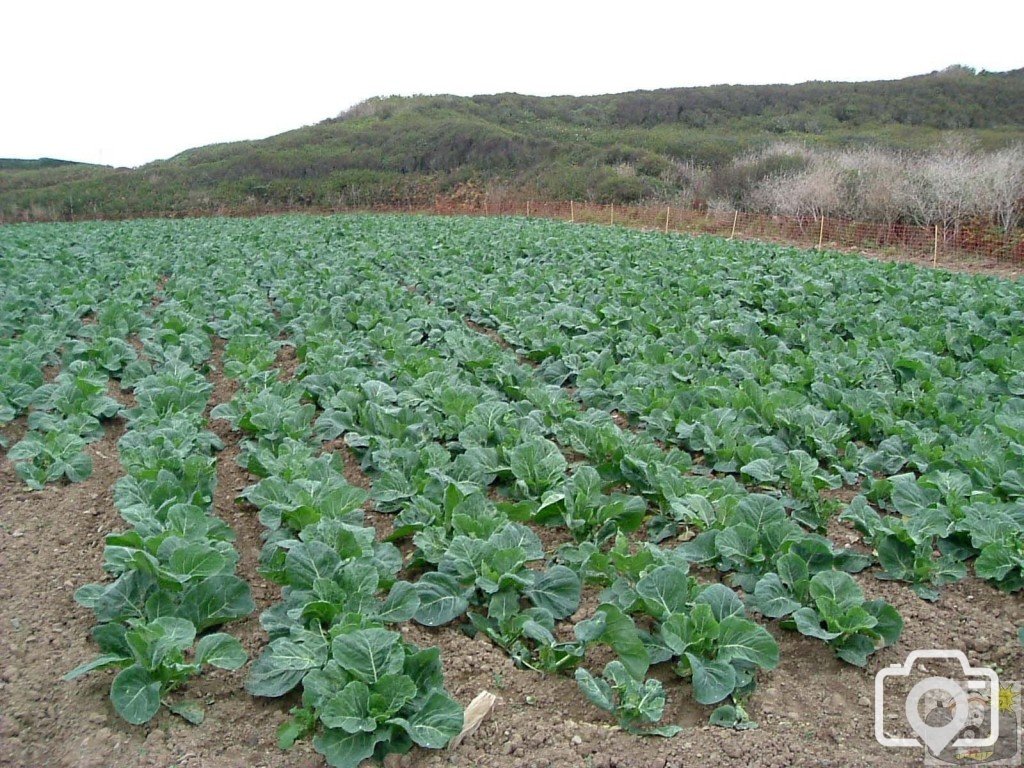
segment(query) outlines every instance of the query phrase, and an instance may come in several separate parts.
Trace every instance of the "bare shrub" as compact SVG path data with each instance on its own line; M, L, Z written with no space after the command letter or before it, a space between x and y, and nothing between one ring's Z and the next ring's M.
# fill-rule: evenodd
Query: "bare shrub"
M980 187L983 205L1008 235L1020 224L1024 210L1024 144L1018 144L984 156L979 167L981 174Z
M841 201L839 215L851 219L878 221L890 225L899 219L904 212L905 186L907 182L907 160L902 154L891 152L875 147L843 151L835 154L835 161L841 171L842 178Z
M707 202L708 211L715 213L732 213L736 208L730 199L722 197L716 196L708 199Z
M944 230L958 229L966 219L984 212L980 203L982 195L981 174L981 155L961 141L949 140L940 148L919 157L908 165L908 183L905 188L905 201L909 214L917 224L940 224Z
M771 212L790 216L819 218L824 215L834 215L840 213L842 201L842 170L833 156L826 154L815 154L810 157L807 167L801 171L776 174L761 181L750 196L755 205Z
M805 165L801 168L776 172L760 179L746 197L747 207L771 213L800 217L836 216L849 219L876 221L890 225L899 222L941 226L944 231L956 231L968 221L985 220L996 223L1008 234L1016 229L1024 217L1024 143L986 154L962 140L952 139L930 152L908 155L875 147L826 152L788 148L774 151L799 151ZM749 156L738 164L755 162Z
M663 171L660 180L681 190L681 197L696 201L704 201L708 196L710 185L711 172L706 166L699 166L692 162L674 161L668 168Z

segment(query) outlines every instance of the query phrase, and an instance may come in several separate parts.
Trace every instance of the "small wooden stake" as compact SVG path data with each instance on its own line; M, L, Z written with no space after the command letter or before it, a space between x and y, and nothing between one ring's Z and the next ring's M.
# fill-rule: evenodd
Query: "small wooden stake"
M823 244L823 237L825 221L825 216L822 214L819 233L819 238L817 248L820 250Z
M738 219L738 210L734 214L734 218L732 226L732 230L730 236L730 240L734 238L736 231Z
M934 230L934 237L933 260L933 267L937 266L937 262L939 243L939 228L936 223Z
M614 225L614 215L615 211L614 206L614 202L612 205L611 203L610 216L610 225Z
M526 207L526 217L530 217L531 200L527 200Z
M668 234L670 215L670 207L666 207L666 217L664 231L665 234Z
M570 202L570 222L574 224L574 203L571 199Z

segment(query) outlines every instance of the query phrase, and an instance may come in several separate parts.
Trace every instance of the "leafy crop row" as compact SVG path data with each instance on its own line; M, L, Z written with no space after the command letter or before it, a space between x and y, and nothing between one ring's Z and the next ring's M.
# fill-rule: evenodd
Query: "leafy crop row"
M183 303L169 299L153 310L139 330L145 353L125 369L122 384L131 375L135 406L123 411L129 427L117 445L125 474L114 486L114 502L130 529L106 537L104 569L114 581L83 586L75 593L76 601L94 611L98 623L91 633L102 654L65 675L68 681L95 670L113 668L120 670L112 682L110 697L116 712L129 723L140 724L151 719L163 704L192 723L202 722L205 714L197 701L186 699L173 700L169 695L208 665L234 671L245 663L248 655L234 636L209 630L249 614L255 609L248 585L234 574L240 556L233 547L234 531L210 513L216 482L215 452L222 447L217 437L206 429L204 412L213 387L195 367L204 367L212 348L203 322Z
M246 436L238 462L259 480L242 493L257 508L266 536L259 563L262 574L282 587L282 600L263 613L261 623L271 640L250 669L245 688L256 696L278 698L297 688L302 691L301 704L279 730L279 743L287 749L299 738L313 733L313 745L335 766L356 766L367 757L407 751L414 745L439 749L461 730L463 709L444 692L439 649L421 650L389 627L411 619L422 606L416 586L397 578L403 561L395 545L378 541L362 515L367 493L345 481L339 455L321 452L314 431L315 406L305 401L305 389L297 383L280 379L274 367L279 322L268 309L234 327L225 348L223 370L243 384L232 400L215 408L212 417L224 419Z

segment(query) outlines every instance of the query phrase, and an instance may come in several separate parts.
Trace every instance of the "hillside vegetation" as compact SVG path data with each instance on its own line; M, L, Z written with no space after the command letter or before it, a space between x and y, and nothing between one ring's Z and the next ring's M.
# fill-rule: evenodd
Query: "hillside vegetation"
M1004 149L1024 140L1024 69L995 74L954 67L927 75L884 82L682 88L587 97L536 97L508 94L469 97L427 96L370 99L331 119L269 138L202 147L133 170L83 165L54 165L53 161L0 161L0 215L7 219L64 217L81 215L124 216L157 212L198 212L243 206L326 206L388 204L429 200L436 194L472 196L483 190L515 192L540 198L630 202L646 199L704 199L746 206L758 182L806 168L806 151L825 153L879 147L911 157L945 143L952 136L976 153ZM800 152L764 152L778 141L802 147Z

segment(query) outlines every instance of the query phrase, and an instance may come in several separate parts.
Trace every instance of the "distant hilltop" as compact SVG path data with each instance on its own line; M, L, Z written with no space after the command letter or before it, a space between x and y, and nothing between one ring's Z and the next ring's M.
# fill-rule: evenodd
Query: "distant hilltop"
M50 158L24 159L0 158L0 171L9 170L24 170L50 168L74 165L85 165L74 161Z

